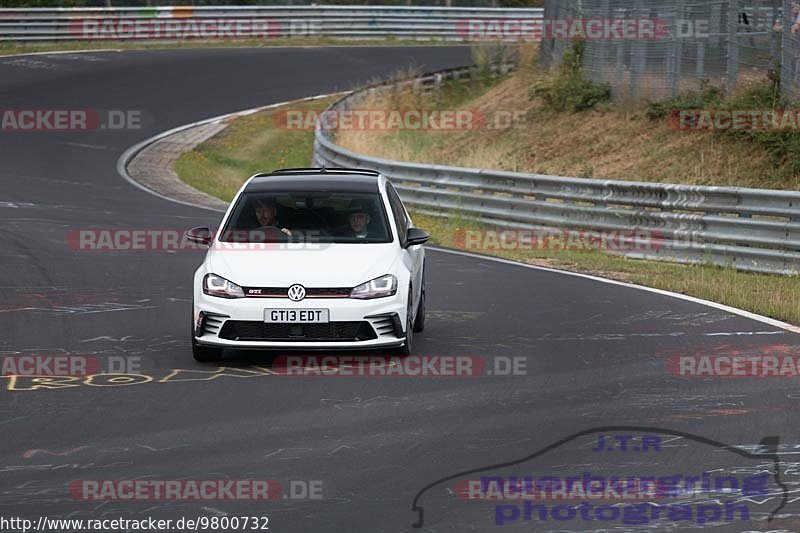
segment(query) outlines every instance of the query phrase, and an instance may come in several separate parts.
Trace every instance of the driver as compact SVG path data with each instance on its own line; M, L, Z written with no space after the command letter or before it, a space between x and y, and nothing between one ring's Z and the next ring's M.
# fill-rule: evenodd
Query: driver
M282 227L278 219L278 212L277 205L274 199L268 197L266 198L260 198L255 200L255 213L259 228L257 229L273 228L277 228L283 233L289 236L293 235L287 227Z

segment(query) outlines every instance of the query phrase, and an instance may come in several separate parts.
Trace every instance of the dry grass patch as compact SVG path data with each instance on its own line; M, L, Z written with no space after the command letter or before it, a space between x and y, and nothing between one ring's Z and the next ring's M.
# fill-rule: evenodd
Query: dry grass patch
M291 103L281 107L239 118L219 134L203 143L191 151L182 154L175 164L175 170L182 179L194 187L229 202L246 179L257 172L268 172L279 168L306 167L310 165L313 142L313 129L291 130L280 127L280 119L275 116L287 110L314 111L321 112L337 98L332 97L301 103Z

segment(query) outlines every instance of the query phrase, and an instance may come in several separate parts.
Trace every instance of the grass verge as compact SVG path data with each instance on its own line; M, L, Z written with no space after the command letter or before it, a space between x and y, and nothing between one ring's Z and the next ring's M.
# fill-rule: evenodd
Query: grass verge
M175 164L174 169L181 179L196 188L225 201L230 201L245 180L254 174L281 168L309 167L313 145L313 130L303 129L285 129L280 127L282 114L286 111L322 111L338 97L331 97L306 102L294 103L242 117L234 121L222 132L192 150L181 155Z
M589 250L549 250L535 251L491 250L485 254L540 266L583 273L671 291L724 304L795 324L800 326L800 308L797 304L797 296L800 292L800 277L777 276L743 272L730 268L723 268L706 265L684 265L658 261L635 260L599 251ZM460 219L457 215L449 218L412 213L415 224L430 232L432 236L431 243L448 248L463 249L463 242L456 237L461 230L478 230L488 228L478 222Z
M721 303L795 324L800 325L800 308L796 301L800 288L800 278L762 275L703 265L680 265L662 262L633 260L597 251L572 251L547 250L543 251L491 251L491 255L532 264L591 274L689 295ZM276 126L275 114L282 112L280 108L240 118L220 134L180 157L175 168L179 176L189 184L229 202L246 178L254 173L284 167L305 166L309 163L313 140L313 130L286 131ZM433 244L450 248L460 248L456 238L458 230L483 229L483 224L462 219L456 214L450 217L435 217L411 211L415 224L431 232ZM333 99L286 105L284 109L323 110ZM459 91L453 97L464 98L469 95ZM479 143L472 142L471 149L479 149Z

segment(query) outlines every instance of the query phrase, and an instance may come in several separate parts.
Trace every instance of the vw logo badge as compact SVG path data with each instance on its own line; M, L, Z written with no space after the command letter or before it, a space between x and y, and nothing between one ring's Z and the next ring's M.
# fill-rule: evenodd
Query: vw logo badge
M304 299L306 295L306 290L302 285L296 284L289 287L288 292L288 298L291 300L296 302Z

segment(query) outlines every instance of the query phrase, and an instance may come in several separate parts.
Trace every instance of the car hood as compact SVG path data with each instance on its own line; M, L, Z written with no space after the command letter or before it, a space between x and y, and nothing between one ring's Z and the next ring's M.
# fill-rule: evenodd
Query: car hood
M252 245L225 243L225 249L210 249L206 259L209 272L214 273L244 287L287 287L296 283L309 287L353 287L375 278L389 273L399 254L399 249L395 243L379 244L323 244L320 249L270 249L252 250Z

